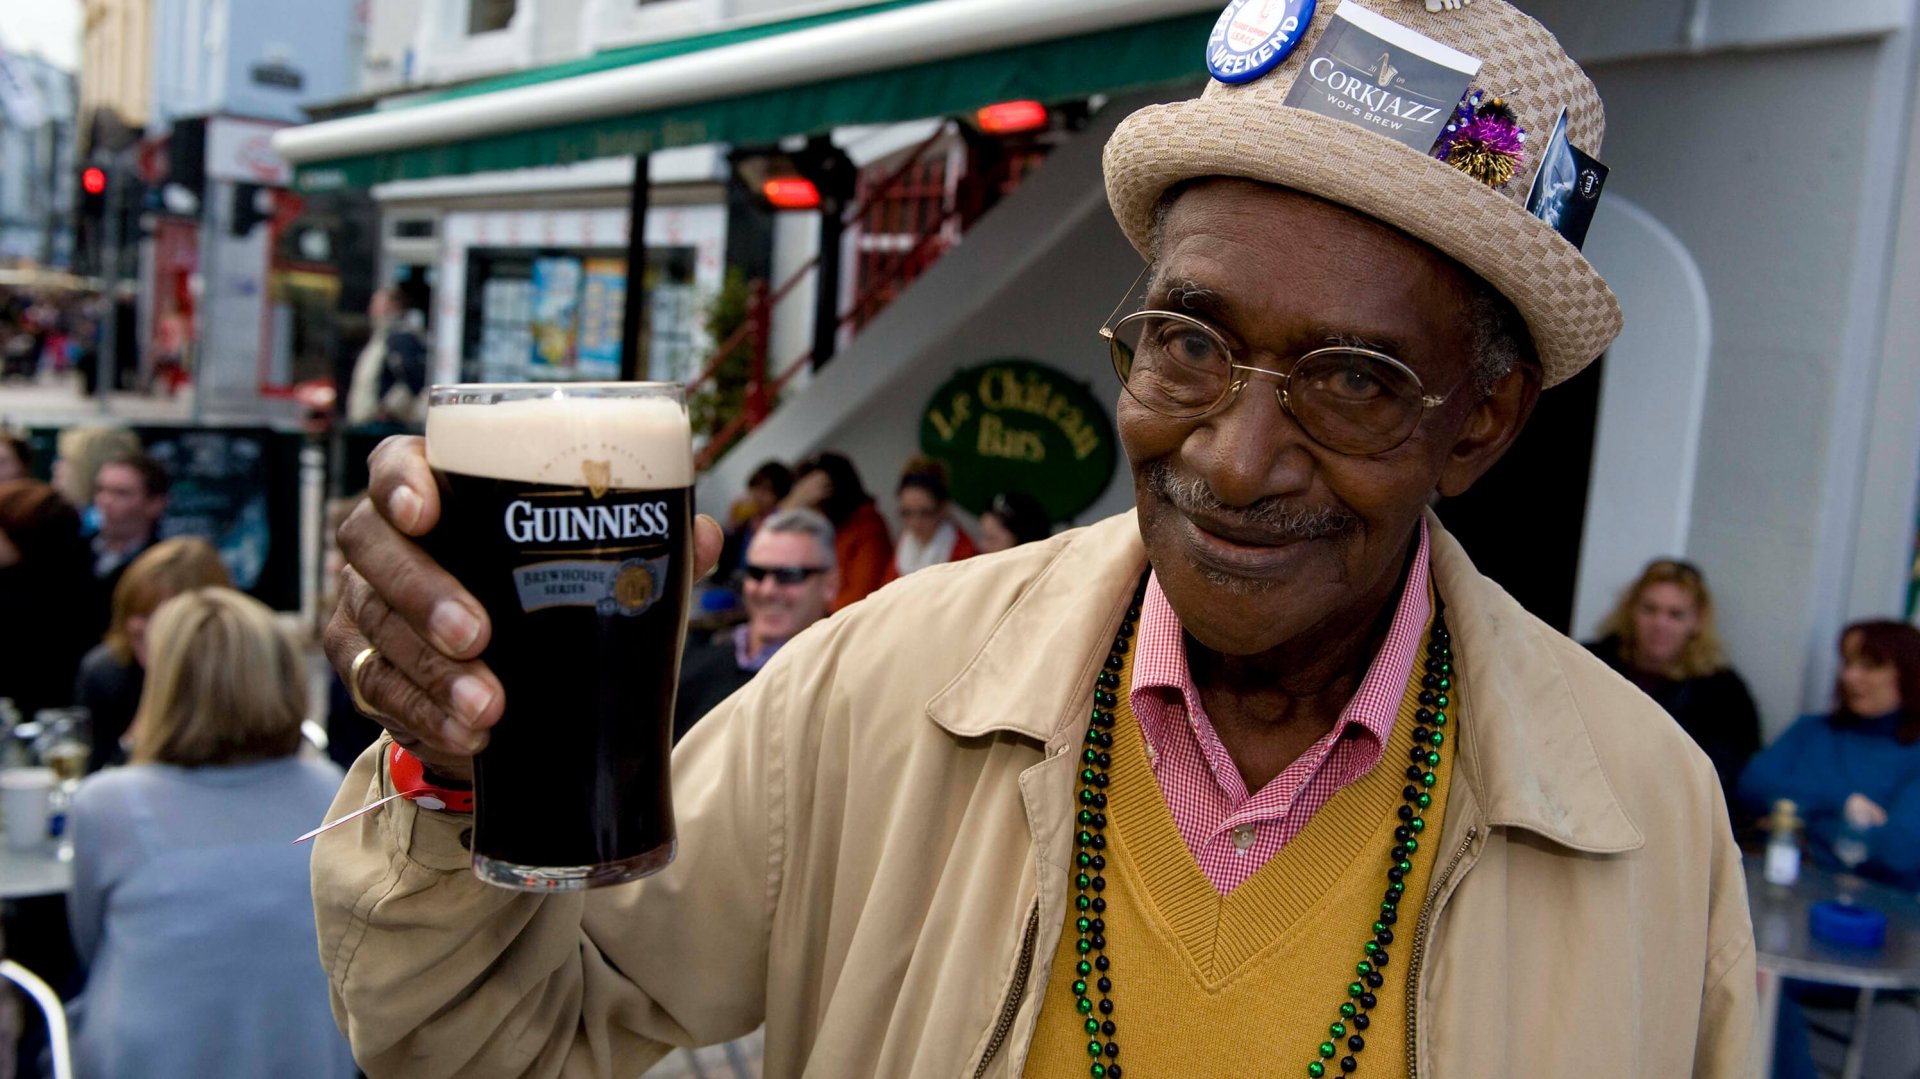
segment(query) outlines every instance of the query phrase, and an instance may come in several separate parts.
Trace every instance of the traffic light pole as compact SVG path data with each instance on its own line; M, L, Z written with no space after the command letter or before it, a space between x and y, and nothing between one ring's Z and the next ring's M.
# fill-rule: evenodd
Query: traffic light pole
M124 151L115 151L109 158L103 218L103 261L105 265L105 305L95 363L95 393L99 410L103 415L110 410L110 377L116 366L119 328L118 291L121 268L122 166Z
M646 241L646 219L650 202L649 155L642 153L634 156L634 173L629 194L629 219L620 367L619 378L623 381L638 381L647 374L647 358L641 353L647 338Z

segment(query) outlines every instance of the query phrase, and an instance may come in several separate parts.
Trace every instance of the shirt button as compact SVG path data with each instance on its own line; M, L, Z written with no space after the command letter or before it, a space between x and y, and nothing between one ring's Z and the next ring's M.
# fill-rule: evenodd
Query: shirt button
M1232 842L1236 849L1243 852L1251 848L1255 841L1257 834L1256 826L1248 824L1239 826L1233 829L1231 835Z

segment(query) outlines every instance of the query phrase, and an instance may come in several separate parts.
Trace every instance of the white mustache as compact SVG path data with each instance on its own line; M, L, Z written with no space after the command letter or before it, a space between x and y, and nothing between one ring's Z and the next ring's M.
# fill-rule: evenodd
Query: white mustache
M1351 531L1360 523L1356 515L1328 505L1310 508L1291 506L1282 498L1264 499L1248 507L1231 507L1218 499L1202 479L1178 476L1169 462L1163 459L1147 465L1142 473L1148 488L1164 501L1186 514L1201 514L1223 522L1232 522L1270 534L1277 540L1298 541L1324 539Z

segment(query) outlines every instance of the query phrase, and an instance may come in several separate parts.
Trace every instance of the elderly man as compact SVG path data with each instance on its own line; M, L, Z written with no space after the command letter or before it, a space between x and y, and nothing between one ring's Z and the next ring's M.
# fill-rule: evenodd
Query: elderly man
M689 642L683 657L674 720L675 741L684 736L696 722L751 679L785 643L827 614L828 607L839 586L834 550L834 529L824 516L810 509L777 510L760 524L746 550L741 570L746 579L742 591L748 620L726 634L706 642Z
M1107 328L1138 511L1003 554L917 573L801 635L682 742L673 761L680 858L655 878L584 895L529 896L484 886L468 870L464 817L400 802L322 837L313 870L324 961L362 1065L373 1075L634 1074L673 1046L717 1042L764 1025L768 1074L842 1076L1498 1076L1743 1075L1752 1026L1753 950L1739 863L1711 765L1660 710L1477 573L1426 503L1465 490L1509 448L1541 392L1591 361L1618 331L1618 306L1575 247L1526 208L1526 186L1564 110L1570 145L1598 152L1600 101L1548 32L1500 0L1457 6L1365 0L1230 5L1203 98L1144 110L1120 126L1105 154L1109 198L1151 272ZM484 665L485 615L408 540L431 529L441 508L418 442L389 442L375 457L373 504L342 531L354 567L328 645L336 664L375 646L360 688L429 766L457 776L495 723L538 723L540 701L505 701ZM1477 71L1449 132L1415 148L1382 131L1433 115L1408 95L1436 69ZM1342 80L1369 104L1327 115L1288 101L1333 52L1371 72ZM335 812L392 791L378 753L361 758ZM1381 46L1331 24L1368 22Z

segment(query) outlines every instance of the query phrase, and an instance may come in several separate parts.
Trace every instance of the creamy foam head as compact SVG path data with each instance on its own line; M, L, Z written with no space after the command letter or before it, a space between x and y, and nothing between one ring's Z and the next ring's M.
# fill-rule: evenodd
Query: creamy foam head
M681 403L664 397L543 397L489 404L453 404L430 407L427 422L427 455L431 467L449 472L560 486L582 485L584 462L605 467L608 487L628 489L666 489L692 486L694 473L688 420Z

